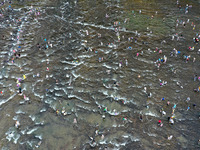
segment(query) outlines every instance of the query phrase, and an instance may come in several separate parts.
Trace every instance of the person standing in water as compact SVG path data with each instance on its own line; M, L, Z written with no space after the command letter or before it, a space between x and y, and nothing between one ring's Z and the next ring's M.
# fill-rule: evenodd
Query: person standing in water
M139 116L140 121L143 122L143 115L141 113Z

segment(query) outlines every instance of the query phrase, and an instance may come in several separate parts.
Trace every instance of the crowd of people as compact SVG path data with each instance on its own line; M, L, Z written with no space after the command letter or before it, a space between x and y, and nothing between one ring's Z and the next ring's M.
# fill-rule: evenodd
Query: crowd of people
M196 25L189 19L182 18L184 19L176 19L176 29L179 27L188 28L190 27L192 31L196 33L196 35L191 41L191 46L187 48L188 53L183 53L177 48L173 48L169 55L169 58L165 55L163 55L163 51L161 48L155 47L154 52L155 54L159 55L159 59L155 60L154 64L158 71L162 70L162 65L166 65L169 59L177 56L182 55L181 59L186 63L199 63L198 56L200 53L200 49L195 49L199 43L200 33L196 32ZM20 45L20 39L23 34L23 29L17 25L26 20L27 19L23 16L20 18L11 18L6 21L18 27L17 32L17 36L15 37L12 32L10 34L14 41L17 46L13 46L11 53L11 57L5 62L15 64L17 60L21 58L22 48ZM168 120L169 125L174 125L176 121L176 114L177 104L174 103L168 100L166 101L165 97L161 97L161 102L166 103L167 107L171 106L171 114L167 114L163 107L159 111L163 119L159 119L157 123L158 127L163 127L165 123L161 120ZM24 97L24 100L28 101L30 99L25 95L26 91L23 90L23 86L26 82L27 77L30 78L32 77L25 74L22 74L21 77L16 79L16 84L17 90L19 95ZM48 39L44 38L40 43L37 43L36 47L40 50L45 50L53 47L53 44ZM0 18L3 19L6 12L6 10L12 10L12 7L9 5L13 2L10 0L1 3ZM121 25L119 21L115 21L114 26L118 42L125 38L120 36L120 25ZM94 148L96 144L95 141L95 137L100 135L102 140L104 139L104 134L97 129L94 137L90 137L91 141L90 145ZM34 8L30 8L26 14L29 15L34 15L37 21L37 17L41 14L40 10ZM186 111L189 111L191 108L189 104L192 103L193 108L199 107L195 104L189 96L185 98L185 103L188 104ZM127 67L129 64L127 59L118 62L119 69L123 67L123 66ZM57 115L62 115L66 116L68 114L63 106L61 111L57 109L56 112ZM171 40L179 42L179 41L182 36L177 33L174 35L172 35ZM49 60L47 57L46 62L46 79L50 78L49 77L48 73L50 70L49 64ZM108 107L101 107L99 104L99 107L103 112L102 118L105 119L105 115L108 111ZM152 99L152 93L144 86L144 90L147 95L147 99ZM159 84L161 88L168 85L167 81L159 79ZM200 74L195 73L193 78L194 82L200 82ZM192 6L187 4L184 8L184 13L188 14ZM139 51L137 51L135 57L140 58L144 53L143 49ZM194 93L200 93L200 84L192 90ZM99 52L88 47L85 45L84 49L87 51L93 51L97 54ZM20 129L20 121L16 119L15 126L16 128ZM129 43L131 41L137 42L137 38L129 37L128 39ZM98 62L100 63L104 61L104 56L98 58ZM139 114L139 120L143 121L144 119L143 114ZM107 46L110 47L115 47L114 43L108 43ZM188 52L195 51L197 56L193 56ZM114 86L118 87L120 86L119 82L115 81ZM177 5L179 9L183 9L178 0ZM35 74L37 75L33 75L33 79L34 78L40 77L40 73ZM169 135L166 139L170 140L175 136ZM88 30L85 31L86 37L90 34ZM77 120L75 117L72 123L77 124ZM132 46L128 46L126 50L132 50ZM177 82L177 86L183 87L180 82ZM105 18L110 18L109 14L105 14ZM123 23L127 23L129 20L127 17ZM176 69L172 69L173 73L176 74ZM103 36L98 32L98 38ZM23 68L21 66L19 71L23 72ZM126 121L128 119L125 117L123 117L123 121ZM1 35L4 40L6 35ZM141 14L143 10L139 10L139 14ZM4 5L7 5L7 8L3 8ZM76 60L72 63L79 63ZM1 94L3 95L4 91L2 89ZM111 70L107 70L108 75ZM116 114L115 110L113 114ZM147 30L150 28L148 26ZM200 120L200 115L198 117ZM140 78L140 75L137 77Z

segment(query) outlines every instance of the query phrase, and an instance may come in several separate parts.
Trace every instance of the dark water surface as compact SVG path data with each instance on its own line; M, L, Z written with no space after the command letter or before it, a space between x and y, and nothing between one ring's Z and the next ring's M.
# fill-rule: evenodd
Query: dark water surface
M19 150L36 149L47 150L98 149L102 150L107 149L143 149L147 150L160 149L199 149L198 144L200 137L200 124L198 116L200 112L200 93L192 91L200 86L198 79L194 81L194 75L200 76L200 46L194 42L193 38L200 35L200 0L180 1L178 5L176 1L156 0L48 0L18 1L5 1L5 4L0 6L0 63L0 108L0 149L5 150ZM176 103L176 108L174 112L174 125L168 124L168 117L172 117L172 108ZM156 59L167 57L167 62L161 64L158 70ZM21 78L22 95L18 95L17 79ZM19 121L20 127L16 129L14 121ZM156 124L160 120L165 124L161 127ZM174 47L180 52L176 57L174 53ZM166 81L166 85L161 86L159 80ZM163 117L160 111L162 107L166 113ZM187 64L185 57L191 55ZM139 118L140 113L143 117L142 122ZM17 52L21 57L13 56ZM173 135L172 139L168 140L169 135ZM191 99L187 104L187 96ZM188 47L195 47L190 51ZM159 54L158 50L162 50L162 54ZM153 95L148 99L149 93ZM197 104L195 109L192 104ZM26 80L22 76L26 74ZM186 11L187 7L188 3L188 14ZM166 106L169 100L170 105ZM164 102L161 98L165 98Z

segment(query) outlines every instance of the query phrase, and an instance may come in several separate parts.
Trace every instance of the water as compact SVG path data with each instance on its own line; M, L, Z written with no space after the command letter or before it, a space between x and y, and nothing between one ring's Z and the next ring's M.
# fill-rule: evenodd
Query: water
M112 0L103 1L99 0L93 1L89 0L79 1L36 1L13 1L10 5L7 0L1 7L0 16L1 50L0 91L4 92L0 96L0 145L1 149L113 149L198 149L199 129L198 115L199 111L199 93L194 93L193 89L199 87L199 82L193 80L194 73L200 76L200 68L199 64L200 58L198 53L199 45L193 42L193 37L197 37L199 33L199 11L200 1L180 1L178 6L175 1L154 0L150 1L144 0ZM176 104L174 125L169 125L167 118L171 116L173 104ZM21 84L23 95L18 95L17 79L23 79L23 74L27 77ZM154 62L165 55L168 61L161 64L159 70ZM18 51L21 55L12 64L13 50ZM177 56L170 56L170 52L175 48L182 53ZM192 56L187 64L182 54ZM159 111L163 107L167 115L163 117ZM163 127L158 127L157 122L161 119L164 124ZM15 120L20 122L20 128L15 128ZM166 85L160 86L160 80L167 81ZM189 4L189 12L185 14L186 4ZM188 46L195 47L193 51L188 50ZM143 114L143 122L139 118L139 114ZM187 96L191 98L190 102L186 103ZM169 135L173 135L172 140L167 140ZM152 93L152 97L148 99L148 93ZM187 22L185 27L180 23ZM198 106L193 108L193 102ZM189 105L191 110L186 111ZM162 54L157 53L162 49ZM166 102L170 101L169 107ZM164 97L164 102L160 99ZM177 27L177 18L179 22ZM195 56L195 62L192 61Z

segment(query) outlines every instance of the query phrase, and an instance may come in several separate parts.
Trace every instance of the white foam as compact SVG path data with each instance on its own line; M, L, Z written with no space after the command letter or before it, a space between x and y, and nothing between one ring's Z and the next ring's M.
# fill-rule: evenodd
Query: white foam
M44 112L48 109L44 108L43 108L39 111L42 112Z
M16 111L16 114L25 114L25 112L23 112L23 111L19 109L20 110Z
M150 112L145 113L145 115L147 115L155 117L160 117L158 115L154 113L149 111Z
M1 100L0 102L0 106L5 103L12 99L13 97L14 99L14 96L18 93L16 93L12 95L7 99L5 100Z
M33 115L29 115L29 116L32 120L34 122L36 117Z
M38 127L36 127L32 129L27 132L27 134L31 134L32 133L38 129Z
M84 102L85 103L89 104L90 102L82 99L82 98L79 97L75 95L70 94L69 96L68 94L68 98L77 98L79 100Z
M35 137L41 140L42 140L42 135L36 135Z

